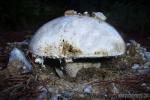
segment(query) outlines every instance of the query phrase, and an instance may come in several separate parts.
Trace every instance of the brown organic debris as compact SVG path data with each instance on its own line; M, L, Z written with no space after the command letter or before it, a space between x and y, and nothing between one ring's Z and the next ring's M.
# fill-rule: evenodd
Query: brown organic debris
M78 55L76 54L81 54L81 50L77 48L74 47L73 44L68 43L68 42L63 40L62 45L62 54L66 56L66 55L73 56Z

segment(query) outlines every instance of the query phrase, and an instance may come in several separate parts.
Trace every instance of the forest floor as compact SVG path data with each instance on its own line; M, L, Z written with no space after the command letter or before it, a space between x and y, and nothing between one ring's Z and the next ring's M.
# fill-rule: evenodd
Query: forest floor
M26 99L31 100L48 100L82 100L96 100L103 99L101 100L114 99L146 99L150 98L150 59L145 57L145 52L148 52L150 54L149 49L150 51L150 37L138 36L139 35L133 36L131 35L126 37L127 51L125 55L118 57L110 59L102 60L100 69L88 68L90 69L84 69L79 72L76 78L64 78L62 79L58 77L52 68L47 67L46 69L41 67L33 62L32 63L33 69L33 73L29 74L16 74L15 68L9 67L8 69L7 65L9 60L9 55L12 48L8 43L19 42L28 39L33 36L31 32L8 32L6 33L0 33L0 91L0 99L6 100L4 99L19 100L17 99L24 100ZM142 51L144 47L148 51ZM136 40L129 42L128 39ZM139 67L135 68L136 64ZM140 47L137 45L141 44Z

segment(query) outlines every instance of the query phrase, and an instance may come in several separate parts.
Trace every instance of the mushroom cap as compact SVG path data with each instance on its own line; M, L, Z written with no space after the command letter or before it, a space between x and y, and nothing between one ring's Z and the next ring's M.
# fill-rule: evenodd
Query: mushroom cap
M38 29L34 36L32 38L29 47L30 52L34 54L35 55L49 57L65 58L76 57L99 57L116 56L121 55L125 53L125 43L118 31L106 22L105 21L101 21L95 18L87 16L71 15L69 16L65 16L57 18L43 25L42 27Z

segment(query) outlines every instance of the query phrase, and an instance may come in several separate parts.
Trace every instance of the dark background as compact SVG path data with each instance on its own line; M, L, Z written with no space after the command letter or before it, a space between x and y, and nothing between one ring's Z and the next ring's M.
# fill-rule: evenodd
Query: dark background
M107 17L107 22L111 24L120 31L126 34L134 35L138 34L139 35L149 36L150 32L150 12L148 0L1 0L0 3L0 32L15 31L29 31L33 32L34 31L40 26L46 22L50 20L59 16L62 16L65 10L72 9L79 11L77 12L82 12L86 11L90 12L95 11L100 11L104 13Z

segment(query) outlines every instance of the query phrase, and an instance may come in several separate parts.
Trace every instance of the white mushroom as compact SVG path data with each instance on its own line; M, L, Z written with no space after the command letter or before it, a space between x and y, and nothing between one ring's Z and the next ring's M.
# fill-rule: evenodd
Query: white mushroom
M38 56L50 58L66 59L66 62L68 62L68 58L71 59L86 58L105 57L116 56L121 55L125 53L125 44L122 38L117 30L115 29L110 25L104 21L102 21L100 24L98 19L92 17L81 15L83 16L77 15L71 15L69 16L65 16L58 18L55 19L47 23L40 28L35 34L32 38L29 47L31 53ZM66 70L70 77L75 77L78 71L82 68L81 65L77 66L73 64L72 60L69 60L69 62L66 66ZM106 18L100 18L104 20ZM99 67L99 61L98 63L97 67L98 65ZM92 67L94 66L89 66Z

